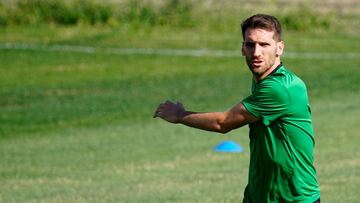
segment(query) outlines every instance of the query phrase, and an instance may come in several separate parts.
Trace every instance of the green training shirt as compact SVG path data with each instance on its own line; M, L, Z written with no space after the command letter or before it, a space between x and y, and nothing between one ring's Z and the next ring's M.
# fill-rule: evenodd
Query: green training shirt
M244 203L251 203L274 202L313 202L320 198L320 193L315 170L313 163L313 155L314 141L311 117L311 113L305 84L301 79L280 64L272 73L262 80L256 83L254 82L252 88L252 94L241 102L249 112L260 120L255 123L249 124L250 130L249 134L250 140L250 156L249 177L248 184L244 193Z

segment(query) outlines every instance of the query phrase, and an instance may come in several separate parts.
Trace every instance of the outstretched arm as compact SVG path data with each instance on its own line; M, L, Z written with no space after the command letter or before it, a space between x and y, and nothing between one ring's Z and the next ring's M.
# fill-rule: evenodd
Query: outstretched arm
M259 120L246 110L242 103L237 104L228 111L222 112L213 112L203 113L186 111L182 104L178 102L174 103L170 101L167 101L159 105L159 106L155 112L154 117L159 117L169 122L174 123L180 123L192 127L204 130L217 132L222 133L226 133L236 128L238 128L250 123Z

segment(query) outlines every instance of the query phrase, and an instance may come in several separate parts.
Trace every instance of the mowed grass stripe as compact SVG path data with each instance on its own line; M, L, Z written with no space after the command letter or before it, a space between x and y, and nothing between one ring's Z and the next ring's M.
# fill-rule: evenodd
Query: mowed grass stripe
M92 54L98 53L102 53L122 55L149 55L172 56L180 56L203 57L239 57L241 54L240 50L226 50L204 49L185 49L163 48L103 48L90 46L70 45L52 45L44 44L10 43L4 43L0 45L0 49L17 50L45 51L68 52L76 52ZM284 55L285 58L313 59L331 59L335 60L342 59L360 59L360 52L340 52L336 53L318 52L302 52L286 51Z

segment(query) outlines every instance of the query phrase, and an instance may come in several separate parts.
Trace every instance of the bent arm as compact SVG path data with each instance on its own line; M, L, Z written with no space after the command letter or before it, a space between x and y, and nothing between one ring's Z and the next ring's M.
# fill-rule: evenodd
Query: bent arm
M222 133L226 133L236 128L238 128L250 123L259 120L246 110L242 103L237 104L229 110L224 112L213 112L203 113L186 111L183 107L181 103L176 104L168 101L159 106L155 113L154 117L159 117L169 122L174 123L180 123L185 125L191 127L204 130L217 132Z

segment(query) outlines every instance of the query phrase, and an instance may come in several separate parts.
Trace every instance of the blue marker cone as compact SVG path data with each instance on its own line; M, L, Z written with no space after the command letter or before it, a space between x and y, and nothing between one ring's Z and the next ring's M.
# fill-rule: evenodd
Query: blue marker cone
M224 152L239 153L244 151L242 147L240 145L233 141L224 141L222 142L215 147L214 146L214 151L219 152Z

